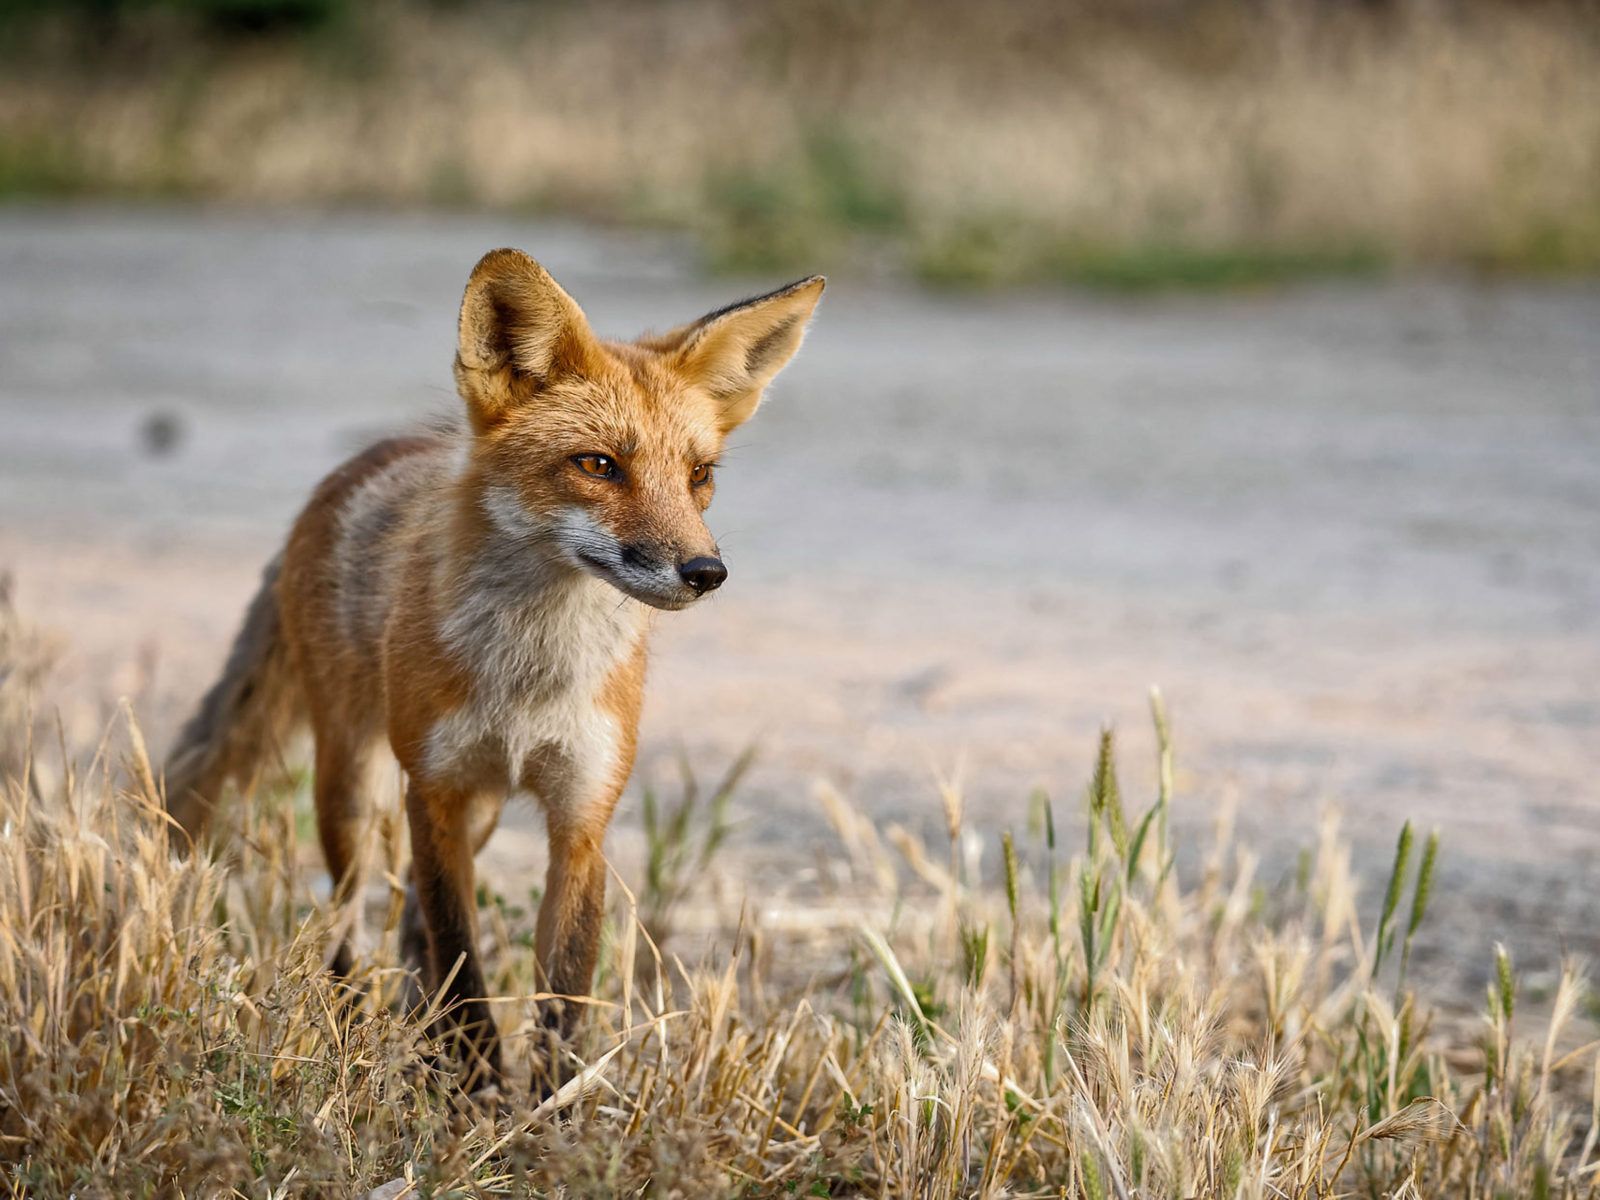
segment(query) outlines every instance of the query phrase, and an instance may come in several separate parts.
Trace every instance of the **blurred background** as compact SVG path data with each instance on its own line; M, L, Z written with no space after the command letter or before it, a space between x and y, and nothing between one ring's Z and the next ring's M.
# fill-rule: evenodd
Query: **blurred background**
M492 245L518 244L545 262L605 333L631 337L818 270L832 282L808 344L729 456L713 517L733 574L713 603L661 622L639 772L614 837L620 855L637 845L638 787L675 788L680 759L713 776L753 742L761 753L738 798L734 887L798 888L825 829L817 792L842 791L889 828L941 829L940 786L959 786L979 827L1022 825L1038 788L1074 806L1103 721L1122 734L1130 793L1155 787L1146 689L1160 683L1175 720L1180 822L1236 821L1262 851L1261 881L1281 880L1331 809L1379 864L1404 817L1444 830L1437 941L1459 951L1467 999L1494 939L1514 940L1535 971L1565 950L1600 952L1600 283L1600 8L1590 0L1079 0L1075 2L407 3L396 0L0 0L0 562L18 609L52 632L57 669L48 695L74 744L93 744L127 695L159 748L214 672L256 576L315 480L366 441L452 407L454 311L470 264ZM543 852L526 812L487 851L489 870L530 879Z

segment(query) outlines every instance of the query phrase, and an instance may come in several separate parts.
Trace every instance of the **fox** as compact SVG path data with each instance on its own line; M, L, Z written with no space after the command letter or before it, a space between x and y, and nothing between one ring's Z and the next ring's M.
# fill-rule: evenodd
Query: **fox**
M376 442L319 483L268 566L217 679L176 738L163 770L167 813L192 846L204 845L226 786L252 786L298 729L310 728L317 832L338 911L359 914L365 846L382 782L400 768L412 859L399 941L438 1005L430 1035L455 1062L468 1093L503 1088L504 1066L477 947L474 863L511 795L527 795L542 810L548 847L547 879L536 921L535 950L542 987L535 1091L550 1094L594 977L607 888L604 836L635 763L648 642L656 611L682 610L721 588L729 573L705 520L725 439L756 412L770 383L799 349L827 281L816 275L729 305L667 332L624 341L599 338L576 302L537 261L518 249L497 249L475 264L461 298L453 372L466 421ZM336 927L329 967L343 977L354 969L349 926Z

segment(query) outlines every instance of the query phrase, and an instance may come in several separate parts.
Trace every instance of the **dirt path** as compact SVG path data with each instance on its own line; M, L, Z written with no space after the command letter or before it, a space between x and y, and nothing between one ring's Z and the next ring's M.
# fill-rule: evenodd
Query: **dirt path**
M1277 877L1328 801L1342 806L1364 857L1381 862L1403 816L1446 831L1439 915L1470 984L1499 936L1546 963L1565 945L1600 955L1600 334L1600 287L1399 283L1131 302L1052 296L943 297L840 279L801 358L730 454L713 517L733 573L713 605L662 621L640 774L671 781L678 747L709 772L757 737L764 755L741 800L746 871L766 887L824 834L812 788L828 780L879 818L938 828L934 773L962 769L971 814L988 827L1022 822L1033 786L1075 806L1102 719L1123 729L1128 791L1151 787L1145 687L1161 683L1177 722L1181 819L1199 826L1226 797L1270 850L1264 875ZM704 281L668 241L485 219L225 216L176 211L9 211L0 212L0 548L26 610L72 639L62 683L71 721L92 728L114 693L135 692L160 741L216 663L253 578L312 481L369 436L450 407L453 312L467 267L489 245L521 244L542 258L607 332L662 326L726 301L742 284ZM505 838L494 869L520 870L527 843ZM630 799L619 834L638 825Z

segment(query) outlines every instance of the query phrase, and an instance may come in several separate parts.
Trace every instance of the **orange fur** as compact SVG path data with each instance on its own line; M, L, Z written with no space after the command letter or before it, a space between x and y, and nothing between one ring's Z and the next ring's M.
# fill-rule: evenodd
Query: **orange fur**
M702 517L715 489L710 468L727 434L753 413L766 386L796 350L825 283L817 276L632 344L599 340L576 304L537 263L517 250L490 252L471 273L461 308L455 372L469 427L379 442L320 484L265 579L221 679L186 728L168 764L168 804L191 838L202 837L226 779L250 780L295 718L309 723L315 740L317 824L339 905L358 908L374 774L385 764L384 742L404 771L414 866L403 943L420 953L430 988L451 977L438 1034L465 1067L468 1087L497 1081L502 1066L476 950L473 857L491 833L508 792L527 791L544 807L550 846L549 876L537 928L537 953L551 992L581 996L592 984L605 890L603 835L634 762L650 609L680 609L719 584L726 572ZM540 1086L559 1077L559 1047L580 1007L553 1001L544 1014L552 1043ZM332 964L347 970L351 951L341 939Z

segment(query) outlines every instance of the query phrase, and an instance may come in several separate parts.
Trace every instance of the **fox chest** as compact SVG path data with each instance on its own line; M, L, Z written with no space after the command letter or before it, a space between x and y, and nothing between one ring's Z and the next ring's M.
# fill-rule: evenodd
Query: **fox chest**
M558 798L544 793L583 793L598 790L614 779L633 740L637 697L618 696L619 684L640 647L643 631L637 616L603 593L597 603L482 609L447 624L440 633L471 681L465 703L437 720L429 731L424 761L431 773L477 787L537 791L548 802Z
M587 793L616 775L624 746L633 735L610 709L594 697L575 694L532 701L472 702L439 719L429 731L424 760L429 774L467 788L509 792L523 790L539 793L546 800L550 792Z

